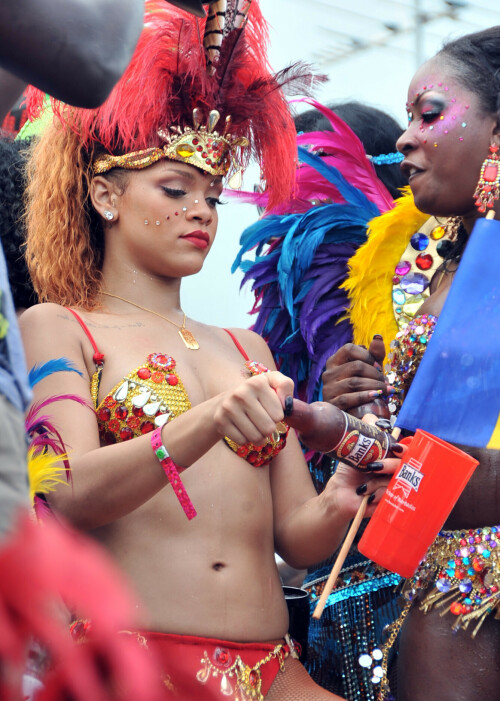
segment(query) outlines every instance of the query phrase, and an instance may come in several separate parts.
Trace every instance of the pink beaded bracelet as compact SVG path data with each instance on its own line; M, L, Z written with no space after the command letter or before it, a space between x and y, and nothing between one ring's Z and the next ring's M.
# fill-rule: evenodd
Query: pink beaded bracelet
M190 499L179 475L177 467L162 442L161 433L161 427L153 431L151 435L151 443L153 450L161 465L188 519L190 520L195 517L197 513Z

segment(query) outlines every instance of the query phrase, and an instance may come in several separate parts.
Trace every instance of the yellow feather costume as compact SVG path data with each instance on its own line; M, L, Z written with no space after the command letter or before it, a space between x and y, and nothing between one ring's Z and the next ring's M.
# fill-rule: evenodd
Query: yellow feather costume
M386 343L386 347L395 336L398 330L393 311L392 295L394 271L413 234L420 230L429 217L416 208L410 188L404 188L404 196L396 200L394 208L370 221L367 242L360 247L349 262L350 273L348 278L341 286L348 291L351 302L348 314L353 327L354 343L369 346L374 334L381 334ZM431 226L437 225L434 219Z
M57 484L69 484L66 474L66 469L63 461L68 458L65 454L61 455L57 455L47 450L37 454L35 448L31 447L28 451L28 474L31 504L34 504L34 499L36 494L46 494L55 490Z

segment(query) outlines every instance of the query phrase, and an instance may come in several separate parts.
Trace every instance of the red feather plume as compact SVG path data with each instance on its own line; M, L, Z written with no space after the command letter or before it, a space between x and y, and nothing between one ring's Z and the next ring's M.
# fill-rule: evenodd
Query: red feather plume
M3 543L0 554L0 698L8 701L22 699L20 688L27 650L31 641L35 638L50 657L51 669L42 680L46 687L35 697L40 701L71 698L75 701L159 701L165 697L160 685L161 673L153 658L142 649L133 635L120 635L119 631L130 628L134 621L135 599L123 582L121 575L102 550L92 542L49 519L40 527L27 516L18 531ZM77 644L72 640L62 606L62 601L79 616L92 620L92 633L85 644Z
M209 60L202 40L207 20L198 18L155 0L147 0L146 5L146 19L144 29L129 67L105 103L96 110L78 109L53 101L54 112L64 124L77 131L87 145L96 140L110 153L124 153L163 144L157 130L174 125L193 127L192 110L198 106L207 120L209 111L216 108L222 116L218 126L220 131L227 115L231 116L231 135L248 137L251 146L240 154L244 165L253 157L259 160L269 193L269 206L273 207L289 199L293 191L296 161L295 130L283 88L290 94L309 94L316 79L306 66L297 65L278 74L271 74L267 57L268 30L257 0L252 1L242 27L234 19L236 10L249 4L247 0L230 0L226 3L230 26L224 28L220 50ZM31 87L28 96L28 111L32 117L42 105L43 96Z

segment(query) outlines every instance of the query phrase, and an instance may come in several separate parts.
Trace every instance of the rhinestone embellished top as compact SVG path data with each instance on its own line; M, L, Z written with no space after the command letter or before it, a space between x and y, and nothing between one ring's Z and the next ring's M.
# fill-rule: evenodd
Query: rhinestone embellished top
M91 395L96 411L101 443L107 445L128 440L150 432L190 409L191 403L181 379L176 371L176 360L170 356L160 353L153 353L147 356L146 362L134 370L116 384L104 399L98 405L99 369L93 374L91 385ZM285 446L289 428L281 421L263 446L255 446L250 443L241 446L225 437L225 442L235 453L256 467L268 464ZM245 366L253 376L268 371L265 366L254 361L247 360Z

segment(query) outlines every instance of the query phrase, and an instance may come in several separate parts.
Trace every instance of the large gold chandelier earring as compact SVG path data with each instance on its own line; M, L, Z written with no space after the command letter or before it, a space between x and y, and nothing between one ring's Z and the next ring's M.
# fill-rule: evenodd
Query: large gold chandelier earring
M487 208L493 208L495 200L499 199L500 195L500 161L497 154L499 146L493 143L489 148L491 155L485 159L482 165L478 184L474 193L475 204L479 212L484 213Z

